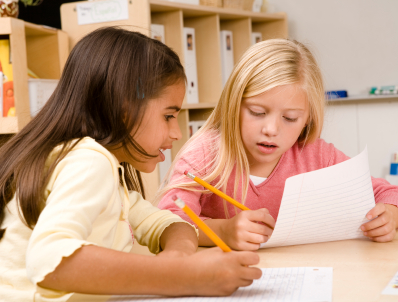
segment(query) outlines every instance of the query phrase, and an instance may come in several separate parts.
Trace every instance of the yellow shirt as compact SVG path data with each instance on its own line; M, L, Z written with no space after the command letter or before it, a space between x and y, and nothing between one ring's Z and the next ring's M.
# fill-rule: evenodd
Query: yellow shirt
M68 257L83 245L95 245L126 252L130 251L133 243L132 232L140 244L147 245L152 253L158 253L160 249L159 239L165 228L175 222L185 222L180 217L165 210L160 210L147 201L137 192L128 192L126 185L119 185L119 169L123 169L119 164L115 156L91 138L86 137L74 147L56 167L46 188L46 204L33 231L24 224L19 215L14 196L5 210L5 219L1 227L6 229L4 236L0 241L0 301L65 301L73 294L40 288L37 284L41 281L59 265L63 257ZM46 167L52 162L62 148L56 147L50 155Z

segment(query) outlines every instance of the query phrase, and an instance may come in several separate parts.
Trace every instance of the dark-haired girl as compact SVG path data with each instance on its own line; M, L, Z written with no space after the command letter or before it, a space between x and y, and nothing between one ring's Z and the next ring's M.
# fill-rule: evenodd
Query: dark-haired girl
M185 93L185 74L177 55L165 45L138 33L116 28L104 28L88 34L72 50L57 88L44 107L31 122L0 149L0 280L0 301L66 301L73 293L100 294L218 295L228 295L241 286L246 286L261 275L261 270L247 266L257 264L259 260L258 255L248 252L223 253L218 248L196 253L198 241L194 227L169 211L159 210L143 199L144 193L140 173L153 171L157 163L165 159L162 150L171 148L173 142L181 137L177 119ZM158 257L130 254L134 235L140 244L147 245L153 253L160 253Z

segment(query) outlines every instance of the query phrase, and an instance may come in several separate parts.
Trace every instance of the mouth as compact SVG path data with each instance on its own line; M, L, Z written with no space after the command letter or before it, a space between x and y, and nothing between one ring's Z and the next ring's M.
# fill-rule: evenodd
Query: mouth
M257 143L258 149L261 153L266 154L271 154L275 152L277 149L278 147L279 146L271 142L260 142L262 143Z
M279 146L273 143L267 142L260 142L262 143L258 143L257 145L262 146L268 148L276 148Z

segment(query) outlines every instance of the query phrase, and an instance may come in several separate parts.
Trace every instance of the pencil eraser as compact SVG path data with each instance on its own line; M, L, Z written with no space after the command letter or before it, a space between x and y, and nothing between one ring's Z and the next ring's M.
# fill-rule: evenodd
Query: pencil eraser
M176 195L174 195L171 197L173 201L176 201L178 198L178 196Z
M188 170L185 170L184 173L186 176L188 174Z

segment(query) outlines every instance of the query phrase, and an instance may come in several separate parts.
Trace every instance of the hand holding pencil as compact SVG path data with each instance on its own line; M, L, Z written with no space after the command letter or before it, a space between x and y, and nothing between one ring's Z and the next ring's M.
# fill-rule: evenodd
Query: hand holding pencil
M267 209L250 210L248 207L240 203L219 190L215 188L203 180L189 172L185 170L184 174L204 187L243 211L229 219L210 219L206 221L207 225L211 226L214 231L232 248L236 250L255 250L259 249L260 245L268 240L272 233L276 222ZM201 245L208 245L208 239L207 241L202 238L199 239Z

